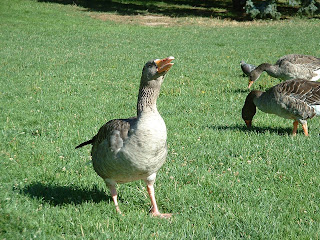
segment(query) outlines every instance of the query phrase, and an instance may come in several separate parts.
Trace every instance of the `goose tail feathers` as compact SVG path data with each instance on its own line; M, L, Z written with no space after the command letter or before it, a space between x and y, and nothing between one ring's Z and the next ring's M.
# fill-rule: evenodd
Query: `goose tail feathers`
M86 145L91 144L93 143L93 139L86 141L82 143L75 147L75 149L80 148Z

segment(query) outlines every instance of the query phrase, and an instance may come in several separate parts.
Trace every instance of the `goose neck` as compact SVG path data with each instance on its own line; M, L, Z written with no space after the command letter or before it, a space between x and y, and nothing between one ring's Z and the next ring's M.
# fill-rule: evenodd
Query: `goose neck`
M264 63L263 65L262 63L261 69L262 71L266 71L270 76L275 77L279 76L280 74L280 69L278 65L273 65L268 63Z
M140 86L138 98L137 107L137 114L139 117L142 113L149 112L157 112L157 107L156 105L157 99L159 95L160 89L148 86Z

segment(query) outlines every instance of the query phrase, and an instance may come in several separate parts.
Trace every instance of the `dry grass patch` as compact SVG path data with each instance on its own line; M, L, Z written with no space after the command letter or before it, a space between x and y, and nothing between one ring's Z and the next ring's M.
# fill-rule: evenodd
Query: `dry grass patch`
M120 23L133 24L143 25L148 26L166 26L179 25L175 19L170 17L151 15L122 15L103 13L93 13L92 12L91 17L104 21L112 21Z
M240 26L240 27L263 26L291 24L297 25L301 21L297 20L292 21L288 19L286 20L275 21L271 20L265 20L243 21L239 21L228 19L211 18L201 17L173 17L158 15L123 15L107 13L101 13L91 12L90 15L92 18L104 21L111 21L123 24L128 24L150 26L162 26L166 27L177 26L186 26L191 25L213 27L228 27L226 26L236 27ZM306 22L304 21L300 23L305 26Z

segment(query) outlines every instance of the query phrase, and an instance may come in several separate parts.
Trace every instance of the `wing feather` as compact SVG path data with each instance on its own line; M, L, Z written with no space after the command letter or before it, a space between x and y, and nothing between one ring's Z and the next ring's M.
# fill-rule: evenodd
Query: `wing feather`
M97 146L106 139L108 139L111 149L117 149L119 148L119 144L127 139L129 131L132 126L136 121L137 120L136 116L131 118L125 119L114 119L109 121L100 128L98 132L93 139L93 146Z
M290 80L279 84L273 88L273 90L277 99L286 110L296 116L300 116L303 119L311 118L316 114L312 106L313 105L320 105L320 82L315 82L299 79L293 79L295 80Z

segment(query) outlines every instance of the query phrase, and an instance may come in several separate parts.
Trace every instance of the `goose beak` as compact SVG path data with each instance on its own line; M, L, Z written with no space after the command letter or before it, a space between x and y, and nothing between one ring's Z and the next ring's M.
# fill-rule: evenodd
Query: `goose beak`
M248 128L251 128L252 124L252 121L250 120L244 120Z
M174 57L171 56L163 59L157 59L153 61L156 63L158 70L157 68L158 73L166 72L172 67L174 63L171 63L172 60L174 60Z
M250 88L254 82L254 81L249 80L248 87L249 90Z

